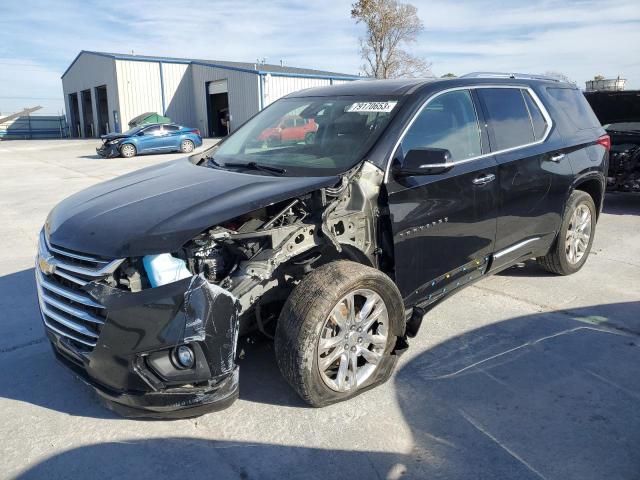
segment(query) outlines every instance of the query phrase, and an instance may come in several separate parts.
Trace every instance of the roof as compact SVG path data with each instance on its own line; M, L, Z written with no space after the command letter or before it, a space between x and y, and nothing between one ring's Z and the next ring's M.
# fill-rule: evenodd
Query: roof
M292 93L287 97L297 97L353 95L395 96L410 95L423 88L422 92L439 90L446 88L457 88L464 87L501 85L520 86L529 86L538 84L571 86L573 88L578 88L571 84L564 84L555 80L533 76L516 78L504 77L494 77L465 76L454 78L413 78L386 80L365 79L336 85L310 88Z
M63 78L82 54L89 54L121 60L153 62L188 64L201 65L246 72L263 75L269 74L277 76L287 76L321 78L340 79L352 80L361 78L360 76L334 72L311 69L267 64L244 62L236 62L220 60L189 59L185 58L126 54L104 52L88 51L82 50L76 57L62 75Z

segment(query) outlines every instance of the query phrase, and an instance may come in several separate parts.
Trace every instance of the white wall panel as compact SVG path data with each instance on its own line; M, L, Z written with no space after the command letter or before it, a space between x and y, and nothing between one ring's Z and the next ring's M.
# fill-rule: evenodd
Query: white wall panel
M120 103L121 130L128 130L128 122L135 117L146 112L153 112L162 113L162 100L159 63L153 62L116 60L117 81Z
M165 63L163 61L162 66L165 101L165 114L177 123L189 127L195 127L195 117L193 109L193 84L190 66L187 64Z
M264 107L284 96L297 91L309 88L330 85L330 79L325 79L298 77L294 77L272 76L267 74L264 78Z

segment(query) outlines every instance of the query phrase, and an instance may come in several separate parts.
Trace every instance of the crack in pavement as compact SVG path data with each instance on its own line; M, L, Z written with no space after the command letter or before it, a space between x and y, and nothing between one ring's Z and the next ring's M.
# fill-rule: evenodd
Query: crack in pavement
M33 340L23 343L11 346L10 347L0 348L0 353L8 353L27 347L43 343L46 339L46 337L41 337L41 338Z

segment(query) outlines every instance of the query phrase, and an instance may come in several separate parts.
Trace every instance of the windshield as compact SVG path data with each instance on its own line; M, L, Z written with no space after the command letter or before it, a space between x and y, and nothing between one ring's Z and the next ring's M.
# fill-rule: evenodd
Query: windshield
M363 157L380 135L397 109L398 98L350 97L310 97L281 99L261 112L249 121L217 148L211 150L204 155L213 158L214 166L225 168L247 168L264 173L270 171L293 176L316 176L333 175L344 172L356 164ZM270 170L255 168L269 166Z
M135 134L144 128L148 126L149 125L141 125L132 128L124 132L123 135L133 135Z

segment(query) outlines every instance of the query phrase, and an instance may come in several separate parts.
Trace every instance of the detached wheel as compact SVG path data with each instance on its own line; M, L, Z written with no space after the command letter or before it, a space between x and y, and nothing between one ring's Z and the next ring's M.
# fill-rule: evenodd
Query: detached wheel
M125 144L120 148L120 152L123 158L130 158L135 156L137 152L135 146L131 144Z
M183 140L180 145L180 151L183 153L189 153L193 151L195 147L194 143L190 140Z
M378 270L349 261L336 261L323 266L310 273L292 292L281 313L276 330L275 345L276 359L281 372L300 397L312 406L319 407L345 400L386 381L395 368L396 356L392 353L397 337L404 334L404 307L400 293L391 279Z
M568 275L576 272L581 269L587 259L591 249L595 233L596 217L596 209L592 197L585 192L576 190L570 196L565 209L562 225L557 240L552 249L546 256L537 258L538 263L546 270L560 275Z

